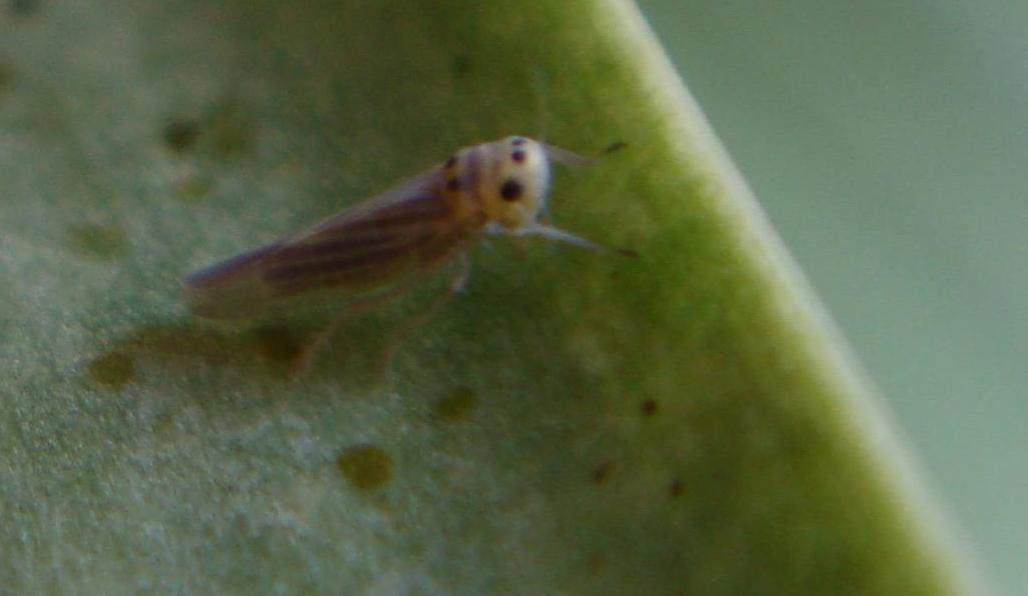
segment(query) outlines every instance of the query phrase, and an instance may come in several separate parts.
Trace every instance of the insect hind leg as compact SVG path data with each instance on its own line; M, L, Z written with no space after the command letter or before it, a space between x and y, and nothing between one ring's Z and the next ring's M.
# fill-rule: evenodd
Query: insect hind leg
M430 320L434 314L454 296L463 290L470 274L470 260L467 252L463 252L458 255L459 264L442 291L433 298L421 311L410 318L400 327L393 332L383 356L381 363L380 373L383 378L404 341L416 330Z
M294 359L289 369L289 377L303 376L310 369L316 356L328 343L342 325L371 309L388 303L402 295L423 280L424 276L418 275L382 293L347 304L339 313ZM423 311L414 316L393 333L383 358L380 372L382 377L405 338L412 332L429 320L434 313L454 295L462 290L470 273L470 261L466 253L460 253L458 268L448 282L443 292L436 296Z
M292 361L288 373L290 377L298 377L308 372L313 363L315 357L328 343L342 325L371 309L385 304L399 297L421 280L418 276L384 292L362 299L347 303L325 328L316 335L312 342L302 349Z

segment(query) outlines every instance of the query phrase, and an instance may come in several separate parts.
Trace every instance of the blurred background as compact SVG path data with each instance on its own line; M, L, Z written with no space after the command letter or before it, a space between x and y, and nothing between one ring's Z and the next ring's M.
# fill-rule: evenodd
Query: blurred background
M885 395L931 486L999 593L1028 594L1028 322L1028 3L1007 1L799 0L783 4L760 1L638 0L667 51L785 241Z

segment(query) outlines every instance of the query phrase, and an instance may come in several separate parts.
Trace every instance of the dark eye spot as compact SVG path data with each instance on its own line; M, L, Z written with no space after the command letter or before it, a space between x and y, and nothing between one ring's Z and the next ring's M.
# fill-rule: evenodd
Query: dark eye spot
M521 197L523 192L523 187L519 182L513 179L508 179L501 185L500 192L502 198L507 201L514 201Z
M519 163L523 163L526 157L526 153L522 150L514 150L511 155L511 157L515 162Z
M457 156L455 155L453 156L452 156L445 162L444 167L446 169L451 169L456 165L457 161Z
M517 137L512 140L512 145L516 147L516 146L520 146L524 144L526 141L526 139L522 137Z
M461 184L459 178L454 177L450 179L447 183L447 189L454 192L460 190Z

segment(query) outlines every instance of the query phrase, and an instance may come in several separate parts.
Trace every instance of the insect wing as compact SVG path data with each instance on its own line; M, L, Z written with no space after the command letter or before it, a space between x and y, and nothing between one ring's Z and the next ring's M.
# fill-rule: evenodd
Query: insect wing
M266 308L273 297L271 289L262 278L262 261L281 247L280 243L274 243L241 254L214 264L190 274L183 280L182 297L192 313L205 318L225 319L251 316Z
M442 191L442 177L436 169L332 216L297 234L215 264L192 274L184 280L183 298L194 314L209 318L234 318L257 315L275 303L321 290L341 289L357 292L373 290L390 283L415 267L428 256L444 254L454 247L461 237L452 206Z

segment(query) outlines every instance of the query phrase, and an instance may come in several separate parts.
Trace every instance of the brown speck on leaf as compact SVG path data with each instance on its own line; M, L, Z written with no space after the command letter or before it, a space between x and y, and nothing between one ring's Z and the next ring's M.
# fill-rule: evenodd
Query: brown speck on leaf
M598 574L604 571L608 564L608 559L602 553L594 553L587 559L586 564L590 572L594 574Z
M203 122L203 127L212 152L218 158L233 158L249 151L255 144L257 136L258 122L251 110L242 102L232 99L227 99L213 106L209 111Z
M39 8L39 0L9 0L8 4L10 13L18 17L27 17L32 16L38 12Z
M682 482L679 478L674 478L671 483L669 487L669 496L672 498L676 498L681 495L684 487Z
M172 151L178 153L184 153L194 148L196 143L199 138L201 131L198 123L191 119L182 118L173 120L166 125L163 132L163 138L168 148Z
M454 74L460 77L465 76L471 72L473 66L471 58L468 54L460 54L453 57L453 62L452 62Z
M15 73L13 67L0 61L0 96L6 91L13 81Z
M651 416L655 414L658 409L658 405L656 401L652 400L645 400L641 405L641 413L645 416Z
M595 467L592 473L592 480L598 484L603 484L609 477L613 470L613 462L608 460L601 463Z
M129 355L118 352L109 352L92 361L87 368L87 374L94 383L103 387L117 391L126 386L135 376L135 363Z
M441 399L435 403L435 413L442 420L449 422L455 422L467 419L470 415L478 406L478 399L473 390L468 387L462 386L454 389Z
M361 445L345 449L337 458L337 466L341 474L354 488L364 491L369 491L385 485L392 477L392 458L383 449L370 445Z
M197 202L206 197L213 187L213 183L210 179L197 175L188 178L180 182L176 187L176 192L175 197L180 200L188 203Z
M604 149L602 153L607 154L613 153L627 147L627 143L622 141L612 143Z
M112 258L123 252L127 243L124 231L120 227L108 225L92 224L81 224L67 228L67 243L74 251L89 257L108 259Z

